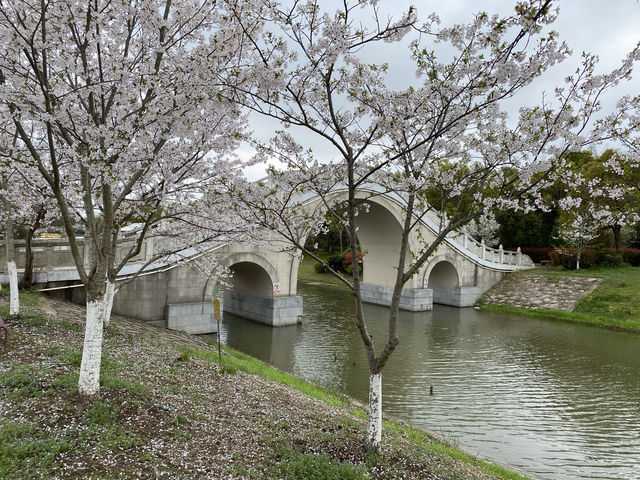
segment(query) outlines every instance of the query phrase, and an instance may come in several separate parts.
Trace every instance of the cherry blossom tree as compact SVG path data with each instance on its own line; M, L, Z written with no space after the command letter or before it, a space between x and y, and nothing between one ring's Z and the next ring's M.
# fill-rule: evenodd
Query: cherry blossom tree
M381 439L382 369L399 343L396 328L403 285L418 274L449 233L494 208L532 208L544 183L569 151L581 147L591 118L599 109L599 96L622 79L630 77L630 68L639 55L635 50L624 61L622 67L606 75L595 75L596 57L585 54L575 73L556 89L553 98L543 97L539 106L521 106L519 118L509 120L502 104L527 87L554 64L565 59L571 52L548 27L557 16L550 0L519 2L512 17L498 17L479 12L468 24L441 28L436 14L420 21L413 7L396 21L381 16L377 0L346 1L333 12L324 12L316 0L300 0L281 4L270 3L254 15L240 3L234 9L234 20L243 28L247 44L253 51L236 73L229 96L256 115L281 124L270 142L254 141L258 155L272 162L267 180L251 184L234 196L241 216L278 232L304 253L321 261L303 242L327 211L344 224L352 251L357 251L357 218L380 193L389 193L402 200L403 216L388 323L388 336L381 346L370 336L363 308L357 256L353 256L353 282L328 268L352 290L356 304L355 322L365 347L369 371L369 422L365 445L378 449ZM365 53L383 51L385 43L401 42L411 31L416 37L410 44L416 70L408 88L391 88L388 76L389 65L367 63ZM437 207L443 213L433 241L409 248L410 241L422 219ZM322 159L304 144L311 138L332 152ZM303 201L313 194L322 199L312 211ZM332 194L339 187L347 190L345 198Z
M640 194L640 96L633 97L627 95L618 102L616 112L610 115L598 124L595 135L599 135L616 142L617 148L615 152L604 159L603 167L611 180L605 188L601 188L599 193L607 196L619 202L624 202L624 215L628 224L640 222L640 207L638 199Z
M6 270L9 278L10 300L10 317L18 317L20 308L18 290L19 282L14 242L15 228L31 221L35 212L35 223L44 216L42 211L45 200L45 194L36 185L29 183L27 179L17 167L14 156L16 155L16 140L15 129L9 129L0 134L0 212L2 213L6 261ZM27 260L29 257L29 251L27 251Z
M0 75L3 122L16 130L18 154L13 157L25 174L42 176L54 195L78 273L86 292L87 320L78 388L81 394L92 395L98 392L103 326L110 312L117 274L128 261L140 253L145 238L160 222L168 229L178 229L179 220L191 213L196 197L231 176L237 162L222 159L236 147L241 130L240 117L234 105L219 95L214 79L234 62L238 44L236 32L226 24L223 10L215 2L195 0L96 0L52 1L19 0L0 3ZM116 259L116 249L122 228L132 223L140 223L131 247ZM83 225L91 253L89 266L84 264L76 226Z
M467 232L474 238L479 241L484 241L487 246L492 247L497 247L499 243L498 234L500 226L492 212L489 212L471 220L466 227Z
M562 246L558 248L559 252L563 255L573 256L576 261L576 270L580 270L580 262L584 248L588 246L589 242L597 236L602 227L602 221L597 218L597 213L588 209L582 209L578 211L565 212L564 216L561 216L561 222L558 231L558 240Z
M614 247L619 251L622 249L621 234L622 227L637 221L639 211L636 207L640 201L640 191L633 186L640 178L640 172L632 166L632 162L626 160L626 157L611 149L607 149L600 155L595 156L591 151L573 152L567 156L567 165L562 174L560 183L564 185L566 195L562 202L567 210L585 210L585 205L598 219L603 227L610 228L613 236Z

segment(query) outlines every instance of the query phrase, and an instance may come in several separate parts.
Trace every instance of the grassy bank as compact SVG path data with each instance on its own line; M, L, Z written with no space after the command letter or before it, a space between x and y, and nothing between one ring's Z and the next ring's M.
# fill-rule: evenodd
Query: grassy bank
M572 312L554 310L532 309L514 307L502 305L489 305L480 307L484 310L504 313L508 313L587 324L613 329L640 333L640 267L625 266L614 268L595 268L577 271L554 270L548 269L538 269L534 272L552 277L562 276L602 278L602 281L594 291L580 300Z
M314 259L307 255L305 255L299 265L298 280L315 283L326 284L341 286L346 288L346 285L340 280L330 273L317 273L314 268L315 264L317 263ZM329 256L329 254L324 252L319 252L318 255L323 259ZM343 272L344 277L349 281L353 280L351 275Z
M365 413L345 397L276 370L255 359L226 347L220 369L216 351L200 340L115 316L105 335L100 397L90 399L77 396L75 387L81 355L83 308L32 295L25 297L20 320L10 322L10 346L7 354L0 354L0 478L182 478L383 479L408 478L469 479L518 479L519 475L471 457L419 431L396 421L384 421L383 448L380 454L366 453L361 446L365 427ZM0 315L7 315L6 295L0 294Z

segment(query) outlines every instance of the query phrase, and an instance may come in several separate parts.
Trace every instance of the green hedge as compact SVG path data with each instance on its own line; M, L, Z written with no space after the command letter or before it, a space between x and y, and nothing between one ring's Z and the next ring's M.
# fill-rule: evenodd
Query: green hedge
M633 266L640 266L640 249L630 248L625 247L620 252L612 248L596 247L598 248L586 248L582 250L580 262L581 268L600 267L617 267L626 264ZM567 269L576 269L575 249L569 248L564 249L557 249L549 251L549 257L553 265L562 266Z

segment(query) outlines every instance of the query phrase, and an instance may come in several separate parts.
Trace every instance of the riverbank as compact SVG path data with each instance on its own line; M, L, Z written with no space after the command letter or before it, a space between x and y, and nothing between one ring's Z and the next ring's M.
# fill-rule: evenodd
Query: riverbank
M479 303L482 310L501 313L523 315L540 318L592 325L615 330L640 333L640 267L625 266L613 268L595 268L577 271L556 270L543 268L510 274L480 299Z
M316 272L314 267L317 262L311 257L304 254L302 260L299 265L298 275L298 279L312 284L329 285L340 286L345 288L349 288L343 282L332 274L327 272L320 273ZM352 281L352 275L343 272L344 277L349 281ZM324 259L330 255L324 252L317 253L323 257Z
M77 396L75 389L82 344L84 308L31 294L23 294L21 319L9 324L9 351L0 358L0 478L285 478L343 478L516 479L522 477L494 465L473 458L397 421L385 421L382 454L365 453L361 447L367 414L348 399L271 368L252 358L224 346L222 369L218 366L216 349L197 338L147 325L115 315L105 334L100 396L92 400ZM8 315L6 295L0 292L0 315Z

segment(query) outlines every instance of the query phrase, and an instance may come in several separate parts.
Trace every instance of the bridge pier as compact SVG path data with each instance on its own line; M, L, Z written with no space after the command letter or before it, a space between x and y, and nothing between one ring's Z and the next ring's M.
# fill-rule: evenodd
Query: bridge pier
M431 285L431 289L433 293L433 303L444 305L459 307L467 307L474 306L476 302L483 293L481 289L477 286L464 286L460 287L456 286Z
M400 309L410 311L427 311L433 309L433 293L431 289L417 289L405 288L402 292L400 303ZM393 292L393 287L381 286L370 283L363 282L361 285L361 294L363 302L385 306L390 306Z
M266 297L232 289L226 289L224 292L223 310L247 319L272 326L282 326L300 323L303 310L303 300L301 296L284 296Z

